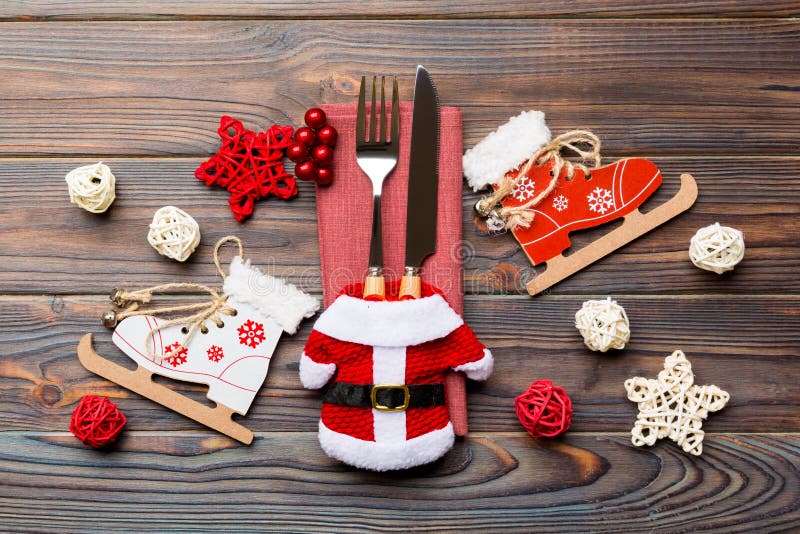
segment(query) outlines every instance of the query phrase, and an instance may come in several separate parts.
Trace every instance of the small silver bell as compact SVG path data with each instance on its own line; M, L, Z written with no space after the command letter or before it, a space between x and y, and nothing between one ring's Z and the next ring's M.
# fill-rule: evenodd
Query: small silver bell
M486 221L487 228L490 232L494 233L498 233L502 232L506 230L506 226L505 222L494 209L488 217Z
M126 290L123 288L113 288L110 294L110 299L116 306L123 307L128 302L122 297Z
M112 310L108 310L101 315L101 321L104 326L108 328L114 328L117 324L117 320L116 313Z
M480 216L485 218L489 216L491 212L491 208L488 208L483 205L483 200L479 200L474 207L475 212Z

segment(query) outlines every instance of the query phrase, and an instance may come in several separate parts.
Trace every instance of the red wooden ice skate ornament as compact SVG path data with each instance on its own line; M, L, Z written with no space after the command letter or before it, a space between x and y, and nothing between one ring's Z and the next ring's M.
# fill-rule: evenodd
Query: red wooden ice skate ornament
M500 183L494 186L495 194L478 202L477 211L501 221L510 230L534 265L546 263L547 269L527 284L528 293L535 295L577 272L690 208L696 200L698 192L694 177L682 173L680 190L672 199L645 214L637 210L662 184L662 174L653 162L640 158L623 159L600 168L599 141L591 132L574 131L557 137L514 171L508 172ZM569 233L607 223L624 216L624 224L567 257L561 253L570 246ZM561 151L566 149L577 152L584 160L594 160L595 166L590 169L581 164L570 163L562 158ZM580 144L590 144L588 151L578 148ZM503 207L493 209L500 200Z

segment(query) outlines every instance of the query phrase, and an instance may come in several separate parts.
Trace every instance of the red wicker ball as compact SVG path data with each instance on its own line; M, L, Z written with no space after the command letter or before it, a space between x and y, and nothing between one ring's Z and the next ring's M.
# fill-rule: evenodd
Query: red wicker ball
M70 426L70 432L87 445L97 449L107 446L114 442L122 431L126 423L126 418L113 402L105 397L89 395L82 398L72 415Z
M527 390L515 399L515 412L523 427L534 437L555 437L566 431L571 426L572 406L571 400L562 387L554 385L550 380L535 380Z

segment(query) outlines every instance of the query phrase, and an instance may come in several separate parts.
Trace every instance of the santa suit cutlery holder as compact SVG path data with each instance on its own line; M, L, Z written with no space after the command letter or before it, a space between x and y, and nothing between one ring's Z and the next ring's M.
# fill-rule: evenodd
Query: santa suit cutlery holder
M493 357L435 287L423 283L421 299L398 300L399 281L387 283L387 301L369 301L362 298L363 284L347 286L318 319L304 349L300 363L300 378L306 388L317 389L331 383L324 395L319 426L319 442L329 456L354 466L377 471L404 469L432 462L446 453L454 444L454 433L446 405L445 375L448 370L462 371L472 380L487 380L493 368Z

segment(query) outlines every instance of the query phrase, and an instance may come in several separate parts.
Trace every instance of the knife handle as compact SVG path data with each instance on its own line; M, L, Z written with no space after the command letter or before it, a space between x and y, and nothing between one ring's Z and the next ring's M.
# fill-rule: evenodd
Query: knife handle
M381 301L385 300L385 279L379 269L370 268L369 272L365 278L363 294L363 299L371 301Z
M416 268L410 267L406 267L405 273L401 280L401 282L398 297L399 300L417 299L421 297L421 279Z

